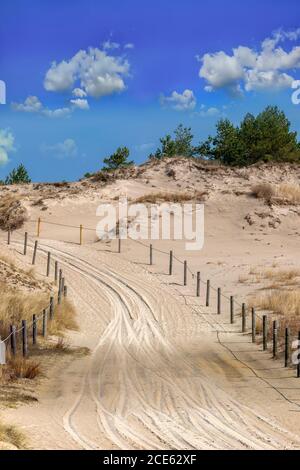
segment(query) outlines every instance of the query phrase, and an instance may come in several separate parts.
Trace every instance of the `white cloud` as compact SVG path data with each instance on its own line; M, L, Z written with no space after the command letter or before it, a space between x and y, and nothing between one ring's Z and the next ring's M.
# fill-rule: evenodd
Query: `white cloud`
M202 104L200 108L200 111L194 114L201 116L202 117L213 117L217 116L221 114L221 112L218 108L214 107L207 107L207 106Z
M70 116L75 109L86 110L90 109L89 108L88 100L79 98L73 99L70 100L70 106L66 106L61 108L51 109L44 107L38 97L34 96L30 96L22 103L12 103L12 109L18 112L37 113L50 118L59 118L66 117ZM77 95L79 94L79 91L76 91Z
M73 157L77 155L78 153L78 149L75 141L74 140L69 138L63 141L53 145L49 145L43 144L41 147L42 152L45 153L50 153L59 158Z
M83 90L79 88L75 88L72 92L73 96L77 97L78 98L83 98L87 96L86 92Z
M28 96L24 102L25 103L12 103L12 108L17 111L27 112L32 113L36 113L41 112L43 108L42 104L38 98L39 97L33 96Z
M235 95L241 94L244 90L248 91L253 90L277 90L290 87L294 78L287 71L298 68L300 68L300 46L295 46L289 51L285 51L279 44L286 41L296 41L300 36L300 27L299 29L287 32L282 30L275 32L271 37L264 40L261 45L260 51L256 51L248 47L242 46L233 49L232 55L227 54L223 51L205 54L201 59L202 65L199 72L199 76L205 79L207 83L205 90L209 92L223 88Z
M134 49L134 47L135 47L133 43L128 43L124 45L124 49Z
M87 100L85 99L84 99L76 98L78 99L74 99L70 100L70 103L76 108L83 110L88 110L89 108L89 104Z
M83 50L78 51L69 61L64 60L59 63L53 62L45 77L44 82L45 89L49 91L65 91L72 88L76 82L80 82L80 88L89 96L97 98L115 93L124 91L126 87L124 80L128 75L130 66L127 60L123 57L118 57L107 55L106 51L95 48L89 48L87 51Z
M103 42L102 46L103 50L108 50L112 49L110 50L118 49L120 48L120 44L116 42L113 42L109 40L108 40L104 42Z
M162 106L169 106L174 109L179 111L183 111L192 110L195 108L196 104L196 99L192 90L187 89L185 90L184 90L182 94L179 93L175 91L173 91L169 97L164 96L162 95L160 99L160 102Z
M15 141L13 134L7 129L0 129L0 165L3 166L8 163L9 159L9 153L14 151L15 150L14 145L14 139Z
M65 117L70 115L72 111L69 107L62 107L64 108L59 108L52 110L47 108L43 109L42 114L48 117L53 118L58 118Z

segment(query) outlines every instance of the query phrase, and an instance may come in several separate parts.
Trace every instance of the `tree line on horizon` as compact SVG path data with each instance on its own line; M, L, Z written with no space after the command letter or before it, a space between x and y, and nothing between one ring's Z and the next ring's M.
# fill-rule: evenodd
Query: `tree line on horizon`
M189 158L193 157L205 160L213 161L230 166L248 166L260 162L293 162L300 163L300 143L297 139L297 132L291 131L291 124L284 112L276 106L269 106L256 116L248 113L237 127L227 118L220 119L217 123L215 135L209 137L198 145L193 145L194 136L191 127L184 127L181 123L175 130L173 136L168 134L160 139L160 146L155 152L149 155L147 159L163 159L177 156ZM129 160L130 150L126 146L117 148L114 153L103 160L104 165L101 171L108 172L133 165L135 161ZM9 185L32 182L24 165L20 165L11 171L5 180L0 180L1 185L5 184ZM90 173L85 173L86 178L93 175Z
M160 159L178 156L189 158L193 157L213 161L230 166L248 166L260 162L295 162L300 163L300 144L297 139L297 132L291 131L291 124L284 112L276 106L270 106L256 116L248 112L240 124L236 126L228 119L221 119L217 122L215 135L208 138L197 146L193 146L193 136L191 127L185 127L181 124L175 129L173 138L169 133L164 137L160 138L160 147L153 153L149 155L149 159ZM109 171L130 166L135 162L128 160L130 153L128 147L119 147L112 155L104 159L104 166L101 171Z

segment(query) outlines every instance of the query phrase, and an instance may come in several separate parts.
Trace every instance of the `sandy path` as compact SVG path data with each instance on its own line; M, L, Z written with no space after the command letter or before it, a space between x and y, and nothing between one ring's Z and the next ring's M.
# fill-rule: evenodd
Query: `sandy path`
M107 448L134 449L274 449L300 447L300 439L264 412L263 406L250 406L253 387L242 363L230 357L217 339L217 334L226 334L226 329L213 313L199 309L199 316L174 293L174 289L162 285L159 279L139 266L125 261L115 254L99 252L87 247L81 248L57 242L43 241L39 246L47 251L48 246L63 268L69 287L70 296L78 308L81 332L71 335L72 344L89 347L92 355L68 362L62 370L59 363L43 387L38 405L24 406L6 413L6 419L25 428L34 449L100 449ZM257 386L262 389L266 401L274 402L274 392L257 379ZM233 332L230 341L240 340L240 336ZM286 404L281 404L281 413L287 412ZM40 255L40 267L44 270L44 261ZM235 392L243 387L243 392Z

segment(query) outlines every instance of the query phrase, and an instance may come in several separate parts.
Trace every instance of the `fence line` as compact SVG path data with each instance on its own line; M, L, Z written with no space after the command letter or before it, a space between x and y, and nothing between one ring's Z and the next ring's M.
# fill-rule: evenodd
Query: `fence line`
M220 287L216 287L212 285L210 279L204 281L198 272L193 272L186 260L182 260L175 256L173 250L168 252L154 247L145 243L140 240L130 239L137 243L150 250L150 265L153 265L153 252L157 252L169 256L169 275L173 275L173 259L183 265L183 285L187 286L187 272L193 277L197 279L197 292L196 296L200 295L200 291L201 285L206 285L206 306L209 306L210 300L210 289L217 294L217 311L220 315L222 310L221 301L222 298L230 302L230 323L234 323L236 316L234 310L235 305L241 307L242 333L247 332L246 318L248 318L246 304L238 301L235 297L225 295L222 291ZM268 327L267 316L259 314L252 307L251 318L251 330L252 342L256 344L257 328L257 318L262 322L262 332L263 350L266 351L268 347L268 343L267 339L268 333ZM83 230L90 230L95 231L95 229L84 227L81 223L79 226L57 223L39 219L29 221L37 223L37 234L40 235L41 226L41 222L48 224L62 226L72 228L80 229L80 245L82 245ZM273 359L277 358L278 354L278 321L275 329L275 322L273 325L272 339ZM288 341L285 336L284 345L285 366L289 362L290 354L290 344L292 339L289 331ZM28 239L29 238L34 242L33 265L38 248L37 240L35 240L25 232L24 245L24 253L26 255ZM58 296L58 305L61 301L61 296L68 291L62 283L62 277L60 272ZM116 252L121 254L121 238L118 236L118 246ZM8 236L7 243L11 244L12 231L8 229ZM57 281L57 260L55 263L55 281ZM17 229L12 232L24 236ZM11 333L4 341L7 341L13 334ZM47 273L50 268L47 264ZM300 377L300 366L299 369L298 367ZM22 331L22 328L17 331ZM300 332L297 336L300 337Z
M10 333L2 340L0 339L0 365L6 365L6 351L9 340L11 342L11 351L14 357L17 351L16 338L18 334L22 333L22 343L23 356L26 357L28 350L27 331L32 327L32 335L33 343L35 345L38 334L37 324L42 320L42 334L45 338L47 331L47 324L53 319L55 303L53 294L51 294L49 304L38 314L33 314L32 319L29 323L25 320L22 320L20 328L16 328L15 325L10 325ZM24 237L24 248L23 255L26 257L28 245L28 240L32 239L33 244L33 264L35 264L35 260L38 248L38 242L30 237L26 231ZM67 297L67 285L65 285L65 279L62 275L62 270L60 270L61 278L58 288L57 299L57 305L61 304L61 296ZM46 275L49 276L50 272L51 253L48 252L46 263ZM11 231L9 231L8 244L11 244ZM14 230L15 233L23 237L23 233L19 232L18 230ZM55 261L55 266L57 266L57 261ZM54 276L56 275L56 270Z

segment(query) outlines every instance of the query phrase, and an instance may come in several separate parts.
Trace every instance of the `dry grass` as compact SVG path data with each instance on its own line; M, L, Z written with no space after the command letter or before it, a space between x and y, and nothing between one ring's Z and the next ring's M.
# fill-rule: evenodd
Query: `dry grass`
M261 183L252 187L252 193L255 197L263 199L267 202L279 203L286 203L294 205L300 204L300 185L294 184L282 184L277 186L273 186L268 183Z
M63 299L62 304L55 306L54 316L53 320L49 324L48 330L49 334L63 337L65 330L77 330L78 326L75 319L76 313L75 309L73 305L69 300Z
M22 227L24 223L27 219L27 210L22 205L19 199L10 195L0 196L0 228L7 231L9 229L13 230Z
M251 299L251 306L258 306L260 309L272 312L276 314L282 315L288 319L297 317L300 321L300 290L295 290L291 291L285 290L272 290L263 294L257 295Z
M149 193L138 198L133 202L138 203L150 203L154 204L160 202L172 202L176 203L192 201L199 202L203 202L204 198L207 193L199 191L195 191L194 193L182 192L173 192L175 193L163 192Z
M49 303L49 295L44 293L40 293L20 291L13 289L2 283L0 286L1 292L0 315L0 335L5 338L9 333L10 325L20 326L22 320L32 321L32 314L40 315L44 309L48 307ZM75 318L76 312L71 302L63 298L61 305L56 305L54 315L54 319L49 323L48 330L49 334L61 336L66 329L77 329ZM38 324L38 328L41 328L41 319Z
M300 269L295 268L285 269L280 269L278 270L273 268L265 269L251 268L249 272L249 276L240 276L239 281L241 283L249 281L253 283L261 283L265 280L273 281L271 282L273 283L265 288L269 289L273 288L273 289L286 286L290 286L296 284L300 281Z
M300 269L292 268L293 269L289 269L279 270L277 271L273 269L269 269L263 272L263 277L266 279L273 280L281 284L290 283L288 282L293 281L297 278L300 277Z
M48 296L43 293L36 293L24 292L13 289L2 283L1 286L0 321L0 336L5 337L9 332L9 328L12 324L16 326L20 325L22 320L31 321L33 313L38 314L48 305L49 301Z
M17 448L17 449L21 449L25 448L25 441L24 437L14 426L6 425L0 423L0 442L9 444Z
M300 185L292 184L281 184L276 190L276 196L281 199L291 204L295 205L300 204Z

